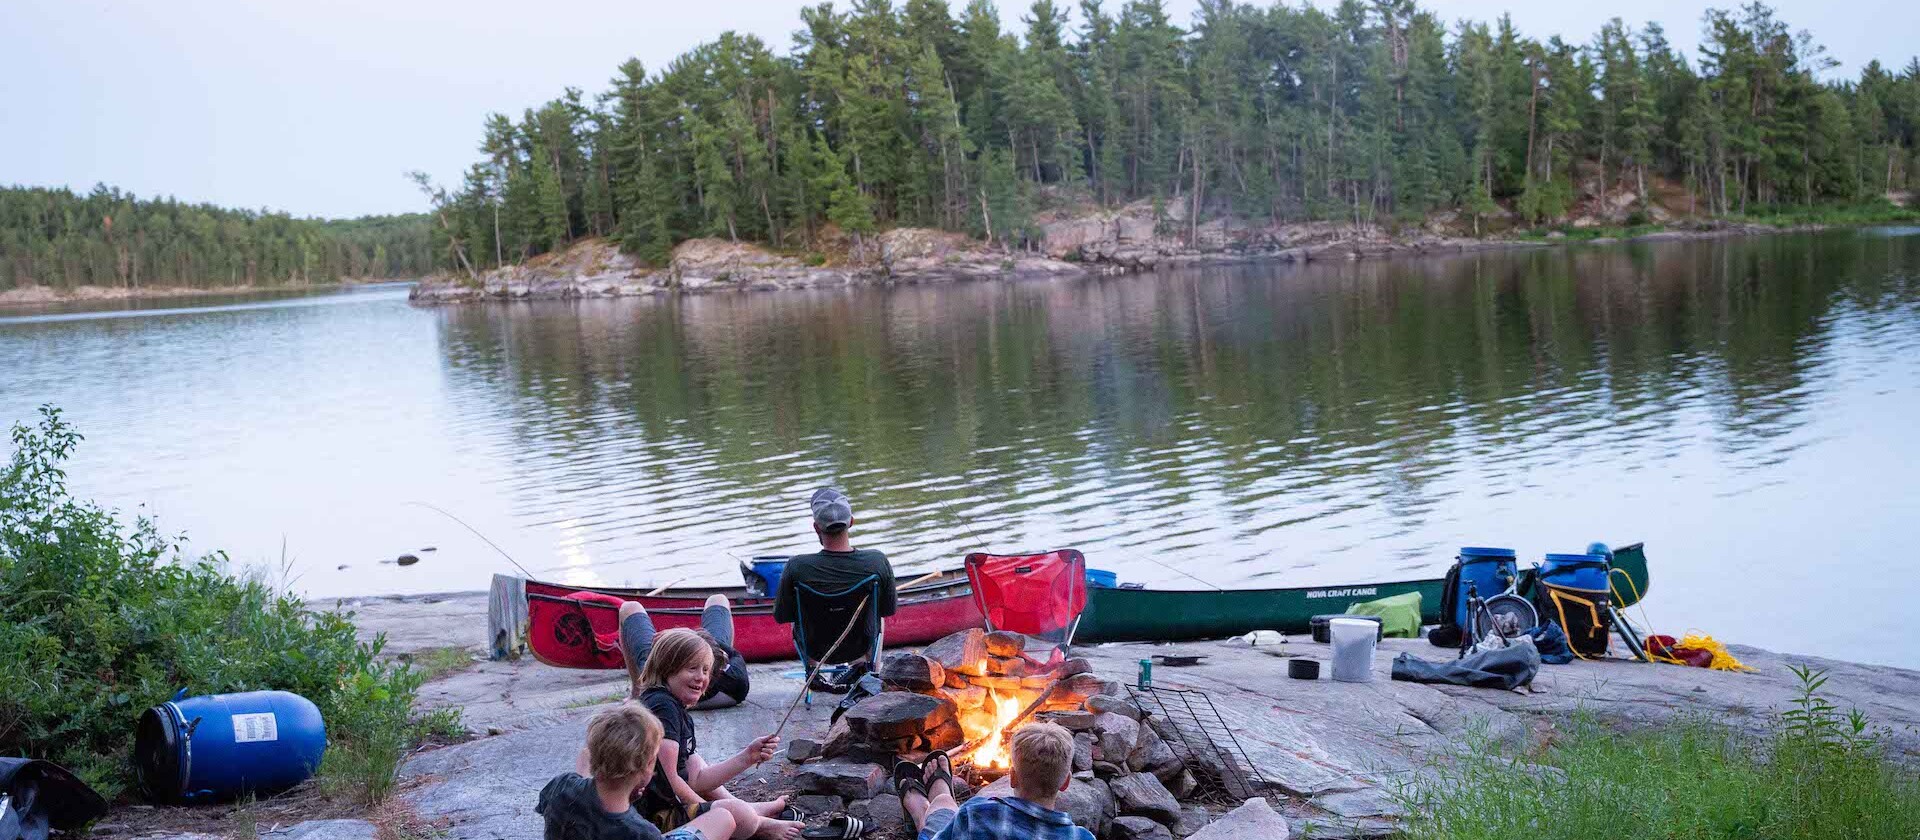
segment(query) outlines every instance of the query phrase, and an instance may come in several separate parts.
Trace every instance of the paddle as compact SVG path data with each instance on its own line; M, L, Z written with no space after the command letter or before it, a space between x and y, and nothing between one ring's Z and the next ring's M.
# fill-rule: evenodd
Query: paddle
M650 597L659 595L662 592L685 581L687 577L683 577L672 581L668 583L655 588L646 593L644 597Z

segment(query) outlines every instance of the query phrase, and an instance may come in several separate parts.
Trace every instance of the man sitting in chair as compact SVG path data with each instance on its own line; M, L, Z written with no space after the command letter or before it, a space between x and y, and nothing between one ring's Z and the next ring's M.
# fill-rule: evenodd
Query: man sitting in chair
M793 623L800 618L797 587L804 586L819 594L830 595L848 590L873 577L878 585L868 609L881 618L893 615L896 608L895 578L890 563L880 550L853 548L850 537L853 515L849 498L839 490L826 486L815 491L810 500L814 531L821 546L820 552L792 556L785 565L776 594L773 617L779 623ZM835 659L855 665L837 685L816 686L831 691L845 691L873 663L863 662L868 652L849 640L846 650L836 651ZM839 626L808 626L807 633L825 638L818 643L829 644L846 628ZM801 640L796 626L796 644Z

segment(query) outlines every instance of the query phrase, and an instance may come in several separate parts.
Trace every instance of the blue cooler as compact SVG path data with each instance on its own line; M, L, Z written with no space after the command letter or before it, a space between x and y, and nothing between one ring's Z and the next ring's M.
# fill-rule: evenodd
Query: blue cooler
M1090 587L1113 588L1118 585L1117 574L1106 570L1087 568L1085 574L1086 581Z
M753 571L762 580L764 588L764 597L772 598L777 595L784 568L790 558L786 555L778 555L766 556L752 557L751 567Z
M1485 599L1504 591L1516 579L1518 571L1517 553L1514 549L1491 547L1462 547L1456 560L1456 582L1452 593L1452 625L1462 627L1467 626L1467 614L1470 584L1480 597Z
M171 701L145 710L138 723L133 758L137 784L148 798L162 803L195 803L233 799L248 793L266 795L290 788L309 778L319 767L327 745L324 723L316 706L304 697L285 691L260 691L187 698L183 688Z
M1587 554L1546 554L1538 572L1539 580L1552 586L1595 592L1607 592L1609 588L1609 564L1603 555Z

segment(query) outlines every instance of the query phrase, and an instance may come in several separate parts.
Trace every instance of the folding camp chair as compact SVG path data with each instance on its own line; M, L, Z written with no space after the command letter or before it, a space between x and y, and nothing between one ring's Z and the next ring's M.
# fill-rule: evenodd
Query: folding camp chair
M965 557L965 567L977 606L985 618L989 630L1004 630L1049 639L1052 634L1061 634L1061 645L1070 645L1087 602L1086 563L1083 555L1075 549L1061 549L1043 553L1005 556L976 553Z
M819 674L844 675L849 671L848 664L865 659L877 668L883 639L879 612L879 576L870 575L847 588L829 594L799 581L794 584L796 603L793 639L805 673L812 670L814 663L821 663ZM807 705L811 705L812 686L804 686Z

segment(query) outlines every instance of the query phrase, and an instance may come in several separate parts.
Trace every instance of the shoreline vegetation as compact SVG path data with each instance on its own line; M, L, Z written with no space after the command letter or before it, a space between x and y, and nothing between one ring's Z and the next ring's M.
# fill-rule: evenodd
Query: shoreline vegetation
M371 807L388 797L399 763L417 744L463 736L458 710L415 710L415 701L428 674L384 655L384 638L361 639L350 614L314 608L256 574L234 575L224 555L189 556L145 516L132 520L69 494L63 465L83 438L47 405L35 425L12 427L10 459L0 466L0 686L0 755L48 758L69 768L114 803L135 802L131 751L135 721L143 710L167 701L180 688L196 695L270 689L290 691L314 701L326 722L329 744L315 781L306 791L316 806Z
M1343 2L1329 10L1283 3L1205 3L1183 27L1158 0L1034 0L1011 31L990 1L909 0L809 7L784 54L754 37L728 31L656 69L629 59L597 96L572 88L537 108L485 117L478 160L455 186L412 174L432 203L433 237L449 278L422 287L423 299L572 296L1062 274L1073 268L1118 272L1218 259L1352 257L1502 247L1556 238L1673 237L1920 217L1906 208L1920 182L1920 57L1893 71L1873 61L1845 80L1810 33L1793 29L1762 2L1705 13L1698 55L1681 54L1656 23L1634 28L1616 17L1586 42L1525 36L1509 20L1449 22L1411 2Z
M272 211L236 210L166 199L145 199L101 184L82 196L66 189L0 185L0 306L86 300L174 297L420 277L438 270L428 235L429 216L416 214L331 220L297 218Z

